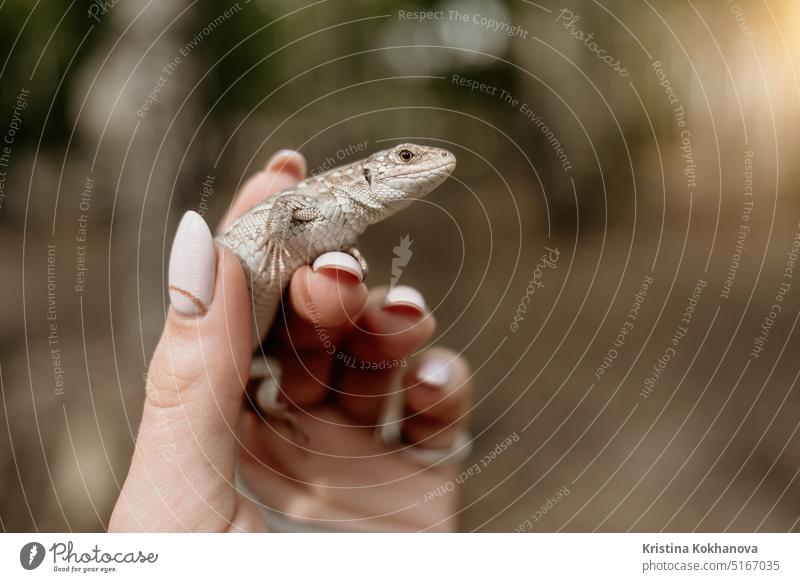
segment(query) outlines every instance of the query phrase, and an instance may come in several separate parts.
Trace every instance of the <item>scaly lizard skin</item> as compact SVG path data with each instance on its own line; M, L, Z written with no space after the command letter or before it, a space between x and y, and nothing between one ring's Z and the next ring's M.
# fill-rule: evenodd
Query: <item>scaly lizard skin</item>
M366 275L367 266L361 254L355 247L356 238L368 227L392 215L433 190L450 176L456 164L455 156L445 149L411 144L400 144L352 164L334 169L301 182L294 188L271 196L234 222L218 239L239 258L246 274L253 304L253 332L254 350L258 348L274 321L285 288L296 270L326 252L339 250L351 254L361 265ZM262 405L266 412L291 420L277 403L277 385L272 388L271 402ZM262 359L253 364L255 376L265 376Z

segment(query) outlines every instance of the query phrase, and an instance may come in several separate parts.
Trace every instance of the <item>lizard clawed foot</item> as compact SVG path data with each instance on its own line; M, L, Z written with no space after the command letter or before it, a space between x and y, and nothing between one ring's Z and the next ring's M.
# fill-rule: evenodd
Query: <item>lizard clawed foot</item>
M357 247L352 246L346 248L342 251L351 255L359 264L362 270L363 274L362 281L366 279L369 269L368 263L360 251Z

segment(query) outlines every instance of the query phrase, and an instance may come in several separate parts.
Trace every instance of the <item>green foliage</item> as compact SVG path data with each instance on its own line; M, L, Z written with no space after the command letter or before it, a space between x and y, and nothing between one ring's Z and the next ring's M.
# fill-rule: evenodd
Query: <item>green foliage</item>
M25 113L24 129L17 138L17 142L38 142L43 120L47 119L45 144L64 138L69 130L66 108L72 84L72 76L68 73L59 89L59 84L68 67L74 73L96 45L98 36L96 28L86 36L93 23L85 11L90 2L74 2L70 4L58 2L32 2L28 0L5 0L0 8L0 78L3 88L0 98L0 131L5 131L18 95L23 88L29 89L28 107Z

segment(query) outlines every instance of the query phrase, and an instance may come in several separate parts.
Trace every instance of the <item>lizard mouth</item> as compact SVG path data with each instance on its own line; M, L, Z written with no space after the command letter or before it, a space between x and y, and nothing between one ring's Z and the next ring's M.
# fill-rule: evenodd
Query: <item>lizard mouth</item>
M452 173L455 167L455 162L448 162L437 167L421 170L417 172L406 174L403 178L418 178L429 174L433 175L449 177Z

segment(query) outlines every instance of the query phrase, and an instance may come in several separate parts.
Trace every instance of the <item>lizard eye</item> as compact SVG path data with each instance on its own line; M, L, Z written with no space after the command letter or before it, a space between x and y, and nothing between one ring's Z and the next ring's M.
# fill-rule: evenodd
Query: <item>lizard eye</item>
M414 153L407 149L403 149L398 154L401 160L407 162L411 161L414 157Z

